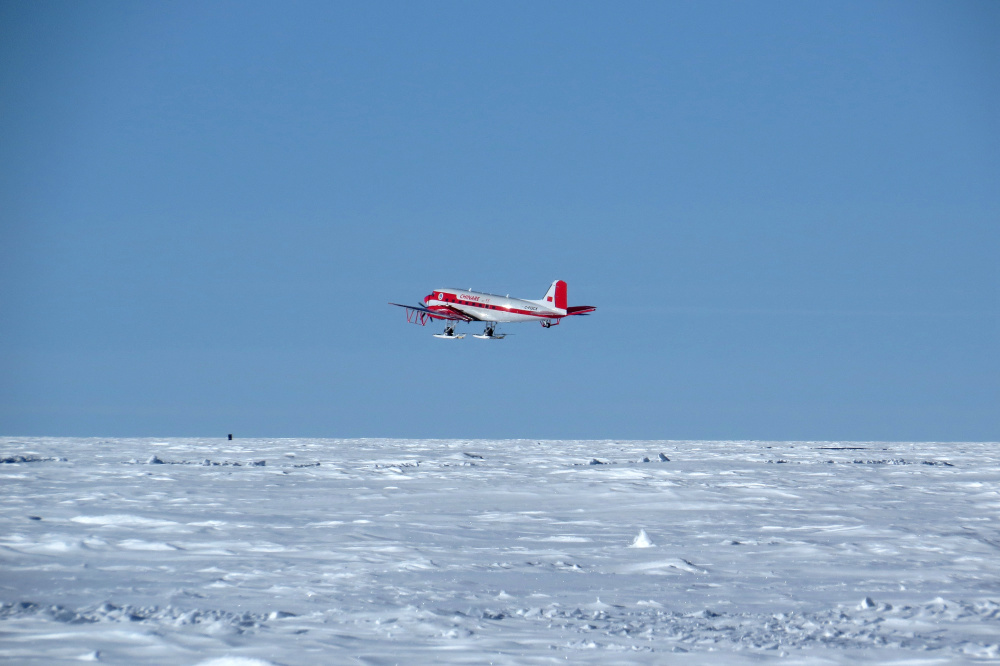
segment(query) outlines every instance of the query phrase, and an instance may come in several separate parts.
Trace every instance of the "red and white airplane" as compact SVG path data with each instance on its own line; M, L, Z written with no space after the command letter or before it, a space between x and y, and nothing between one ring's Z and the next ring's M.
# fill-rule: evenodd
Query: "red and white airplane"
M438 289L423 299L424 306L389 303L406 309L408 322L424 325L430 320L443 320L447 323L444 333L433 336L444 339L461 339L466 335L454 333L456 322L485 321L485 332L472 336L481 339L502 339L505 335L496 332L497 324L530 321L538 321L546 328L556 325L565 317L593 313L597 308L590 306L567 306L567 282L559 280L553 282L544 297L538 300L527 300L452 288Z

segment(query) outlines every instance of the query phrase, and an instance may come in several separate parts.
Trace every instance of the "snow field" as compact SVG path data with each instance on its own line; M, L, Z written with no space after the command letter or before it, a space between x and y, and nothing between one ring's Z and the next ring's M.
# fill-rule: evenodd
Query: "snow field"
M0 438L0 661L19 664L100 663L192 664L439 663L662 663L666 659L698 664L756 663L771 660L797 664L872 663L927 664L1000 662L1000 464L995 443L892 443L460 440L279 440Z

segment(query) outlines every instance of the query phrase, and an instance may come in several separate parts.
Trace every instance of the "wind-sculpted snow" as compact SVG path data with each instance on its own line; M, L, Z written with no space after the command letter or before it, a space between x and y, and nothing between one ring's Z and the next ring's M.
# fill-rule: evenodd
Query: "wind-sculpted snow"
M749 664L771 659L797 664L868 663L928 664L1000 662L1000 462L992 443L907 443L332 440L0 439L0 662L21 664L98 663L277 665L329 663L592 664L666 663Z

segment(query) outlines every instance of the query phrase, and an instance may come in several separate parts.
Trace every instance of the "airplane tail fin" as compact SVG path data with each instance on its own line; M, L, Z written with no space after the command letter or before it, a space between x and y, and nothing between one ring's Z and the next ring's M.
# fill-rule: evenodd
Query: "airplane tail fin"
M556 280L551 285L541 302L545 305L563 310L567 309L568 304L567 295L567 282L560 280Z

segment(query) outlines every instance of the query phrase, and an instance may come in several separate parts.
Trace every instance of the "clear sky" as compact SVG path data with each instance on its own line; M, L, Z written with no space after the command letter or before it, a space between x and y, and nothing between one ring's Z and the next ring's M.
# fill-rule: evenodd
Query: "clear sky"
M433 437L1000 440L1000 2L31 2L0 1L0 433L9 435ZM535 324L508 325L506 341L439 341L386 302L416 302L436 287L456 287L539 299L554 278L568 281L570 305L596 305L598 312L546 330Z

